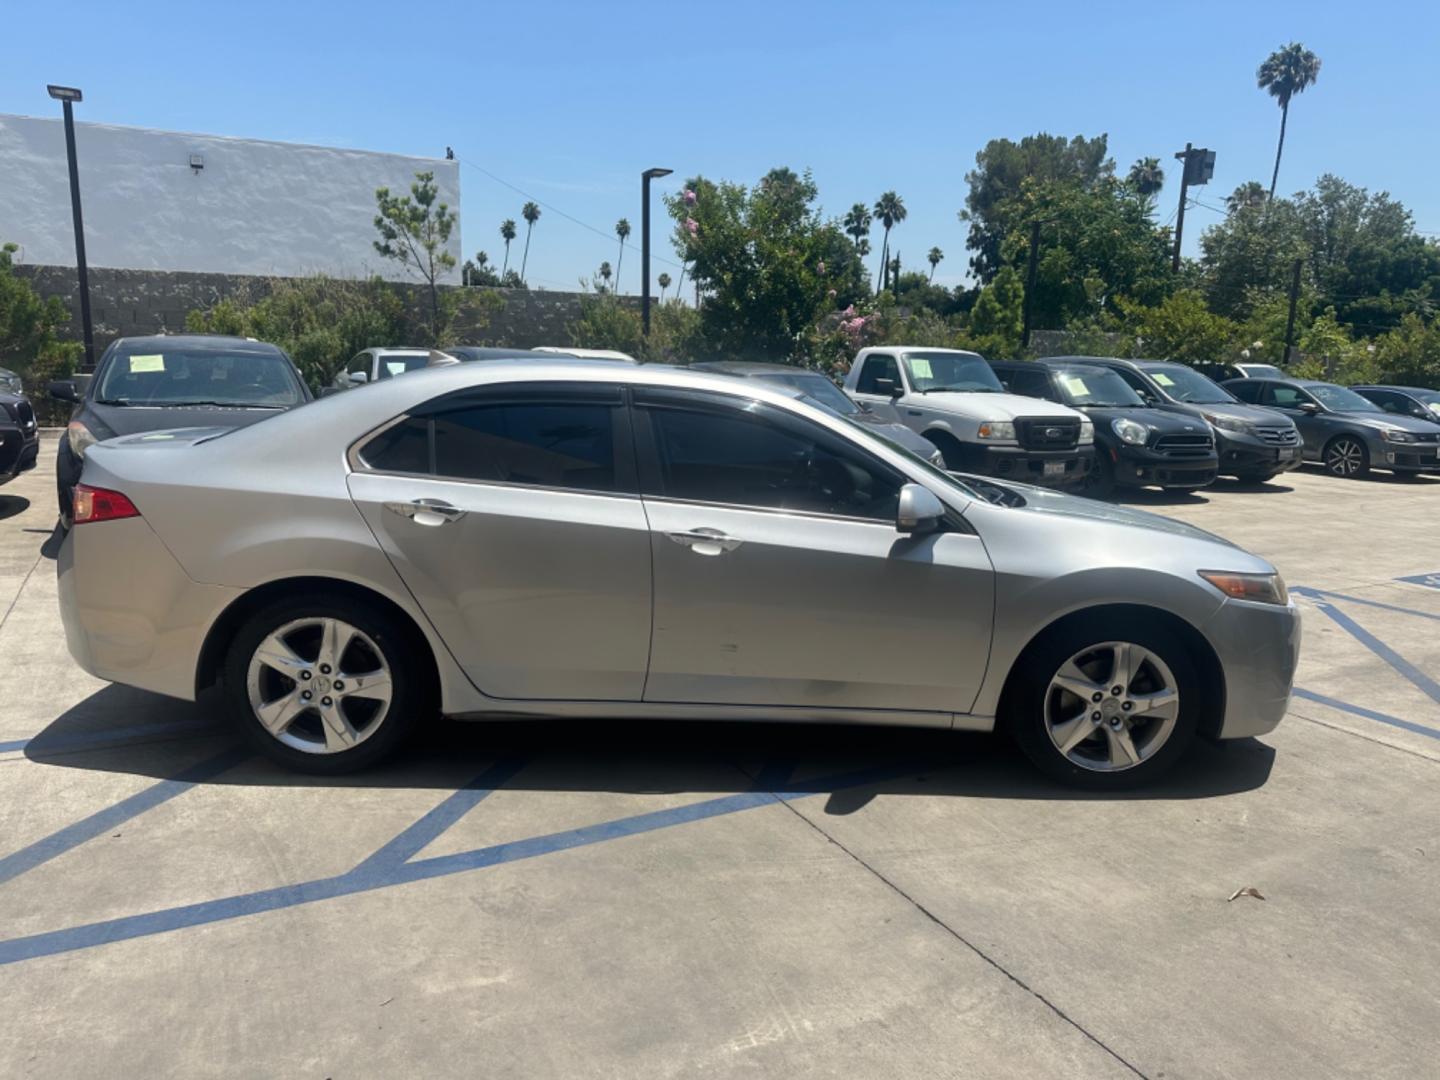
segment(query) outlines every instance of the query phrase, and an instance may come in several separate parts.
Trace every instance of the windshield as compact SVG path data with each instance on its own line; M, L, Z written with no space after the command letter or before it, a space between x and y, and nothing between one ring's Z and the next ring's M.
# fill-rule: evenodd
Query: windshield
M288 360L278 349L202 344L171 345L158 341L114 353L93 396L101 404L160 406L207 405L259 408L288 408L304 401L299 382Z
M804 397L835 413L846 417L860 412L858 406L826 376L811 372L796 371L769 373L757 377L764 382L778 384L796 391Z
M1371 413L1384 412L1377 405L1351 390L1334 384L1316 383L1306 383L1305 388L1327 409L1340 412L1364 412Z
M1177 366L1145 367L1141 369L1162 388L1166 395L1178 402L1193 404L1210 404L1233 403L1239 400L1211 380L1193 369Z
M906 352L904 359L911 386L918 392L923 393L938 390L947 390L973 392L1003 392L1003 386L986 361L977 354L942 352Z
M379 372L378 376L381 380L425 368L429 361L429 352L414 354L382 354L380 358Z
M1143 402L1136 392L1116 373L1105 368L1055 368L1055 382L1066 404L1072 406L1120 407L1143 406Z
M1429 406L1433 409L1440 406L1440 392L1432 390L1418 389L1411 392L1413 397Z

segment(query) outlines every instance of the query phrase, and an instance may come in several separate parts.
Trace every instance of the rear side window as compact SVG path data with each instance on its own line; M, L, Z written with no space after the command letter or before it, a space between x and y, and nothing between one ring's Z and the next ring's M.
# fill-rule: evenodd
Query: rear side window
M613 408L599 403L506 403L471 407L436 415L433 423L435 470L439 476L596 491L615 490Z
M386 472L429 474L433 471L430 449L430 421L424 418L406 417L370 440L361 451L360 457L369 468Z
M897 359L884 355L872 355L866 358L857 383L856 392L870 394L887 394L889 388L878 386L878 379L889 379L894 387L901 386Z

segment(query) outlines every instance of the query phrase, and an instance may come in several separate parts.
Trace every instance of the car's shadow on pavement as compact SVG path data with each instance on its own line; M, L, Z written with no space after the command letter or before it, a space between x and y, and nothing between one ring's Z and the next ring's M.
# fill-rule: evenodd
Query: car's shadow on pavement
M7 495L0 491L0 520L4 520L18 515L26 511L31 505L30 500L21 496Z
M203 783L350 789L457 789L501 757L526 763L506 786L508 790L633 793L731 793L761 786L762 771L788 793L829 793L826 813L850 814L879 794L1062 800L1085 799L1191 799L1238 793L1263 786L1271 772L1274 750L1253 739L1219 744L1198 738L1185 758L1162 782L1134 793L1092 794L1061 786L1041 775L1005 737L987 734L888 727L748 723L574 720L460 722L438 719L426 725L395 759L367 772L332 778L293 773L255 756ZM206 754L235 742L214 699L192 704L111 685L74 706L26 743L24 753L33 763L167 779Z

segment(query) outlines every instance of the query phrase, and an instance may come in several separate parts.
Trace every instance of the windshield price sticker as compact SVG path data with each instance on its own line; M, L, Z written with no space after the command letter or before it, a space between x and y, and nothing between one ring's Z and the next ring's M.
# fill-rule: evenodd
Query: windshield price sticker
M1061 374L1060 379L1063 386L1068 393L1078 398L1088 396L1088 390L1083 379L1078 376Z
M1150 374L1156 383L1167 388L1175 385L1173 379L1168 375L1162 372L1155 372Z
M933 378L933 370L929 359L919 358L911 358L910 365L912 374L915 379L929 379Z
M129 359L129 369L131 373L148 373L161 372L165 370L164 356L160 354L149 354L145 355L132 355Z

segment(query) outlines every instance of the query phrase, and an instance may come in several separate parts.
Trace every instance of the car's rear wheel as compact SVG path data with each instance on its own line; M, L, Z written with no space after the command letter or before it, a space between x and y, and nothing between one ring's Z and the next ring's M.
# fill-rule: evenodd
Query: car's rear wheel
M226 656L221 685L231 714L246 737L260 752L291 769L318 774L344 773L372 765L394 751L433 707L433 691L417 643L395 617L375 606L348 597L312 594L283 599L258 611L236 632Z
M1024 752L1041 770L1066 783L1094 790L1117 790L1141 786L1156 780L1182 756L1195 734L1203 704L1196 671L1183 644L1160 624L1141 618L1075 621L1046 636L1027 652L1012 677L1005 721Z
M1333 475L1344 478L1359 478L1365 476L1370 470L1368 451L1361 441L1350 436L1338 436L1327 443L1323 453L1323 460L1326 470Z
M942 431L924 433L923 437L933 444L940 451L946 470L962 470L966 468L964 445L960 441Z

